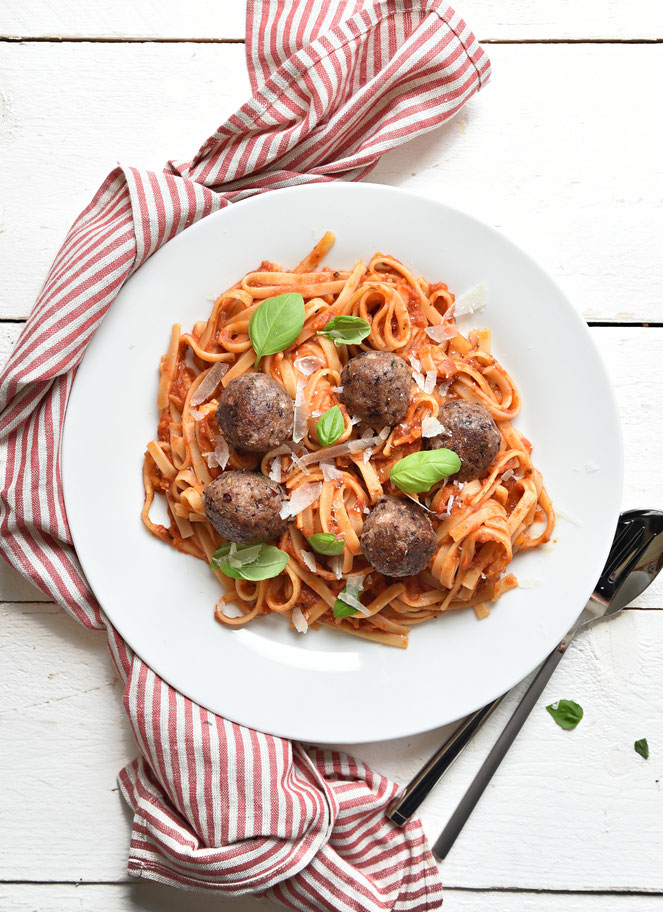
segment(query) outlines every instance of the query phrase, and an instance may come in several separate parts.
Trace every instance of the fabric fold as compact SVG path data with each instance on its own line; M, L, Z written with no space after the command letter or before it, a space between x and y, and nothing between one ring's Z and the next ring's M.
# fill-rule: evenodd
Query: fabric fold
M67 521L60 470L60 446L65 413L76 370L90 341L127 278L172 237L204 217L253 194L315 181L356 180L368 174L385 152L446 122L490 76L489 60L461 18L444 2L346 0L332 5L320 0L250 0L247 11L247 56L253 96L204 143L190 163L171 162L159 173L125 166L114 168L68 233L0 379L0 546L5 559L86 627L106 630L110 652L125 684L124 703L141 755L120 774L121 791L134 813L129 860L130 874L180 887L233 896L253 892L295 909L364 912L433 910L442 904L439 876L418 820L399 830L383 816L397 785L339 752L310 749L223 719L184 697L157 676L120 637L97 602L78 561Z

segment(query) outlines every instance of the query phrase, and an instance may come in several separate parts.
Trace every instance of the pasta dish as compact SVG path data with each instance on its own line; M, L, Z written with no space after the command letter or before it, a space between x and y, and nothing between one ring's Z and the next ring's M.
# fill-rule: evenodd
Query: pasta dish
M217 298L208 317L186 333L176 324L160 366L158 429L145 454L143 521L151 533L175 548L210 565L223 587L214 615L222 624L238 628L269 612L284 615L299 634L322 625L392 646L406 647L412 627L447 611L471 607L479 619L489 615L490 605L519 583L508 567L516 552L538 547L550 539L556 517L540 476L531 459L532 444L510 423L520 410L520 395L510 376L491 354L489 330L461 332L463 316L484 306L482 285L456 300L445 284L418 277L394 257L379 253L345 271L319 266L335 240L329 232L292 271L266 261ZM170 526L152 521L149 511L156 495L165 498Z

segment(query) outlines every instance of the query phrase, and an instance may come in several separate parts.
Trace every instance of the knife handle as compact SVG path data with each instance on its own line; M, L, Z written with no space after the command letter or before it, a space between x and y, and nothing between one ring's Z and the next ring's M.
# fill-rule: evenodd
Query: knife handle
M420 770L406 787L394 800L385 814L392 822L401 827L408 822L437 783L463 750L483 723L502 701L503 696L469 715Z
M433 854L439 860L444 860L463 827L540 696L563 655L571 638L568 634L566 639L547 658L517 706L502 732L446 826L433 848Z

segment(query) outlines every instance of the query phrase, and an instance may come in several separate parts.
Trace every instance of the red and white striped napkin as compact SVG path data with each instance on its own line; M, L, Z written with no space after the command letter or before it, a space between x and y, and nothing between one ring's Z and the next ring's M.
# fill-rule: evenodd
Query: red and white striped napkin
M461 18L442 0L248 0L247 61L254 95L208 139L190 163L171 162L160 174L120 166L112 172L70 230L0 380L0 532L4 558L87 627L106 630L111 653L125 684L124 703L142 756L119 773L122 792L134 811L128 868L133 876L230 896L256 892L301 910L431 910L441 905L441 883L418 820L398 830L383 815L397 787L356 760L331 750L311 749L234 724L202 708L175 691L134 654L109 623L87 583L73 549L62 492L59 453L64 414L77 367L92 336L125 280L159 247L194 221L257 192L315 181L360 179L369 173L383 153L449 120L489 77L491 63Z

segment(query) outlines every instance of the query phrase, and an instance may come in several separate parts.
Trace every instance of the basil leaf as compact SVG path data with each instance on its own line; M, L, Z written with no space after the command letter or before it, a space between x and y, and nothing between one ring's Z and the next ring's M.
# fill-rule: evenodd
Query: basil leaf
M327 556L336 556L341 554L344 550L345 546L345 542L332 533L317 533L308 538L308 543L316 553Z
M335 443L342 434L345 428L344 420L340 408L336 405L325 411L316 424L316 433L318 440L321 445L326 447Z
M582 707L574 701L563 699L545 707L548 712L559 726L566 730L570 730L576 727L582 718L584 713Z
M395 486L406 493L410 494L428 492L435 483L459 471L461 462L457 454L450 449L442 448L436 450L424 451L413 453L397 461L391 468L390 479Z
M303 296L298 293L287 293L264 300L254 312L249 321L248 333L256 355L254 367L257 367L262 356L281 352L296 340L305 322L305 310Z
M348 617L357 613L358 609L351 606L344 602L341 597L343 593L336 599L333 608L333 613L336 618Z
M285 568L289 560L289 555L274 546L263 544L257 558L239 568L232 568L226 559L233 543L224 543L214 554L210 563L211 569L220 569L225 575L234 579L242 579L252 581L259 581L272 578L279 575ZM255 546L237 545L237 554L247 549Z
M318 333L333 341L336 345L345 344L358 344L370 334L371 328L370 324L361 318L349 315L340 315L331 319Z
M648 742L646 738L644 738L634 742L634 748L637 753L645 759L648 759L650 754Z

